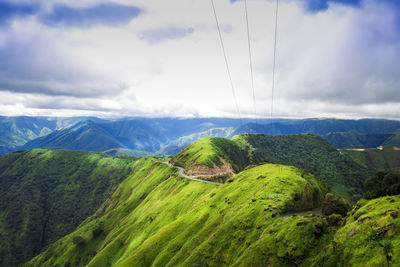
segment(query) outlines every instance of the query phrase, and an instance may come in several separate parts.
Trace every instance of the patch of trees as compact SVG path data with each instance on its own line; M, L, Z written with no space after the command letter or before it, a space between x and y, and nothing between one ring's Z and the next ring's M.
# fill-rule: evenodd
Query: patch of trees
M365 197L370 199L379 197L392 195L396 195L400 194L400 171L380 171L376 173L376 174L365 181L364 185L366 189Z

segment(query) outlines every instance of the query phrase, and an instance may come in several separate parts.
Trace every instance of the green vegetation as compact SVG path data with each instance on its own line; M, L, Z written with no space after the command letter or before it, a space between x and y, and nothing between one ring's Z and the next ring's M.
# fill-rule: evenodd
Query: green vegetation
M336 148L376 148L382 145L400 145L399 138L398 134L387 133L379 134L364 134L353 132L333 132L322 136Z
M267 164L251 168L236 175L231 182L219 187L181 178L174 174L174 169L164 164L142 159L135 164L136 171L126 179L98 211L84 222L76 231L54 243L43 253L32 260L27 266L54 266L68 263L71 266L85 265L90 266L175 266L210 265L214 266L253 265L269 260L277 266L299 263L317 247L325 223L322 217L318 216L313 218L291 217L283 221L280 215L298 210L311 209L320 206L326 191L325 187L310 174L294 167ZM73 240L78 236L87 241L83 246L77 246ZM92 233L100 225L104 232L95 238Z
M174 163L183 167L187 170L197 165L205 165L212 167L213 162L217 167L220 163L219 157L230 163L235 171L240 171L250 164L257 164L265 162L279 164L292 165L299 168L305 169L324 180L330 187L333 192L345 198L350 199L350 195L360 198L362 194L363 183L366 177L370 176L373 172L365 166L362 166L350 158L342 155L324 139L318 136L306 134L295 135L273 136L261 134L244 134L228 139L213 137L204 138L188 146L173 158Z
M175 156L172 161L175 164L187 169L189 169L197 165L205 165L212 168L214 164L218 166L222 165L221 159L225 160L230 163L235 171L238 172L244 169L248 161L245 154L236 143L228 139L220 137L206 137L188 146Z
M344 216L345 216L350 208L350 203L347 201L329 192L326 196L324 201L322 205L322 212L323 214L328 216L334 214L338 214Z
M377 171L400 169L400 151L397 147L389 146L384 146L380 149L378 149L352 150L348 149L340 150L344 155L346 155L361 165L367 168L372 169L376 172Z
M386 172L388 171L378 171L374 176L370 178L365 181L365 186L367 190L365 194L365 198L375 198L383 196L397 195L400 194L400 171Z
M346 219L346 224L335 233L332 240L327 245L317 256L311 259L311 266L400 266L400 220L398 216L400 209L400 196L393 196L391 197L384 197L368 201L364 200L360 200L354 207Z
M335 149L321 137L306 134L283 136L270 136L259 134L245 134L228 139L212 137L204 138L189 146L170 161L188 170L199 165L211 167L231 164L236 174L220 186L190 180L180 176L177 169L162 162L169 159L163 156L135 158L126 156L113 158L105 154L41 149L10 154L0 158L0 177L4 183L0 213L0 237L8 241L0 243L2 265L14 265L38 252L35 248L39 244L43 251L24 265L29 266L360 266L400 266L399 227L400 196L393 196L370 200L360 200L353 208L345 198L354 193L362 194L363 179L371 175L372 168ZM398 187L398 176L384 174L377 179L366 182L366 189L387 186L391 189ZM20 249L23 243L32 255L26 255L28 250ZM328 193L328 187L336 194Z
M113 158L107 155L100 153L41 149L17 152L0 157L0 266L10 266L27 261L42 250L46 246L72 231L89 216L93 214L117 185L131 172L135 159L131 158L127 159Z

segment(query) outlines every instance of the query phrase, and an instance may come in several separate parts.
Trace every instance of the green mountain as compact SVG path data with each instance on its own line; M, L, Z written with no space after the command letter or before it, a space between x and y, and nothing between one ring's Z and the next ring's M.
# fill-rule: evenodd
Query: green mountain
M400 169L400 148L393 146L382 146L378 148L364 149L346 149L340 150L342 154L349 156L353 160L361 165L366 167L375 171Z
M325 140L321 137L307 134L295 135L272 136L260 134L244 134L240 136L236 136L231 139L212 137L202 139L190 145L176 155L173 159L174 164L184 167L187 173L194 175L202 176L201 173L207 173L206 177L212 176L213 171L215 177L222 176L228 177L243 170L248 165L266 162L270 163L290 165L307 170L320 178L326 182L333 192L348 199L356 194L361 195L362 193L363 183L366 178L373 174L373 170L356 162L347 156L343 155Z
M75 229L78 225L99 208L116 186L132 172L134 159L125 159L113 158L105 154L73 151L38 149L30 151L12 153L0 157L0 266L14 266L30 259L39 253L42 249Z
M26 266L333 266L397 266L400 262L400 219L398 215L400 208L400 196L384 197L368 201L362 199L346 215L346 202L328 193L323 182L308 172L295 167L276 164L266 164L248 166L220 186L190 180L179 175L176 168L150 158L142 158L134 163L134 169L97 211L83 222L75 231L50 245L39 255L27 263ZM188 162L175 158L184 166L192 166L193 159L213 165L217 165L210 153L210 147L205 147L208 142L203 142L200 148L208 157L199 153L193 158L187 157ZM221 149L216 156L226 160L237 152L230 144L231 140L217 140L211 149ZM247 145L249 137L241 138L237 150ZM316 136L305 136L318 140ZM301 137L291 136L303 141Z
M135 166L138 171L128 177L96 213L85 221L77 230L49 246L47 250L29 262L28 266L54 266L59 265L82 266L227 266L251 264L257 261L270 259L272 263L299 262L315 249L324 224L322 218L292 218L282 221L281 215L298 210L311 209L320 206L326 191L322 183L311 175L293 167L267 164L248 169L235 176L231 182L218 187L214 185L184 179L178 176L172 167L149 160L139 160Z

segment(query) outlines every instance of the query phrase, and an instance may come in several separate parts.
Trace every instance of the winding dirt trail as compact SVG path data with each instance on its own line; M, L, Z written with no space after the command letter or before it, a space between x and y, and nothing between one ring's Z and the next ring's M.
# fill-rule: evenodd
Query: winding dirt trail
M221 183L215 182L199 179L192 176L187 176L189 175L184 174L184 169L181 167L173 165L169 162L160 162L174 168L178 169L178 174L187 179L193 180L194 181L206 183L211 184L218 185L218 186L223 184Z

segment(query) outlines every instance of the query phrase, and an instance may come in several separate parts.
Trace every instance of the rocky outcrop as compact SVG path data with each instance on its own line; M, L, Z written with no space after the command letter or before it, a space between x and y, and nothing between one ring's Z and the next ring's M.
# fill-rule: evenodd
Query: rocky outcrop
M197 165L186 171L186 175L193 176L205 178L211 178L224 176L228 177L232 177L236 174L235 173L231 165L227 162L221 158L219 158L223 165L219 166L218 166L214 163L213 162L213 167L211 168L205 165Z

